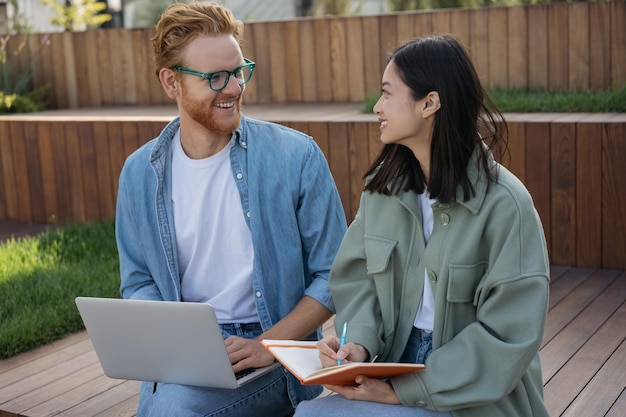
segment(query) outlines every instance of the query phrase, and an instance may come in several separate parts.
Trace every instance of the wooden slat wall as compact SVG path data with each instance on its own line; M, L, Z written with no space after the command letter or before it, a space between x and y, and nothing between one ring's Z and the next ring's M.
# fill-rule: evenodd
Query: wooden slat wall
M488 87L527 87L550 89L599 89L620 88L626 84L626 8L624 0L563 3L472 9L452 9L395 13L373 16L299 18L287 21L246 22L243 49L246 56L258 63L255 74L247 87L246 99L248 103L321 102L361 102L365 96L379 92L381 75L389 53L405 40L435 32L451 32L458 36L468 48L484 85ZM49 85L50 108L73 108L115 105L144 105L169 103L168 99L160 87L152 69L151 29L103 29L95 31L49 34L50 46L41 45L41 34L31 34L20 59L9 59L17 71L31 66L35 86ZM16 50L20 39L15 37L9 44L9 51Z
M509 122L510 158L503 161L527 186L532 195L544 226L552 264L626 269L626 178L623 174L626 163L626 118L622 115L530 115L514 116ZM63 121L11 118L6 116L0 119L0 220L46 223L53 222L64 223L106 219L114 217L117 181L124 159L146 140L157 135L165 124L165 120L135 121L114 118L73 121ZM326 157L340 192L348 221L352 219L357 211L363 182L362 176L380 149L378 124L374 121L304 121L300 122L280 122L313 135Z

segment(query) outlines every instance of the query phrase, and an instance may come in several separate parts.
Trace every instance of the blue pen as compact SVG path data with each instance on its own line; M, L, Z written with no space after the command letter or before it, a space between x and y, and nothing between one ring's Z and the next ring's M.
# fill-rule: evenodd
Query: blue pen
M340 349L343 347L346 341L346 339L348 328L348 323L349 322L345 321L343 327L342 333L340 341ZM338 359L337 364L340 365L342 364L342 359Z

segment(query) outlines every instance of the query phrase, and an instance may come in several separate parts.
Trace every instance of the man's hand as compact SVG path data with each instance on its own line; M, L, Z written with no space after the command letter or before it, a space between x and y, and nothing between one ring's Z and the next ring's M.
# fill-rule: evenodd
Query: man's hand
M355 400L369 401L387 404L400 404L400 401L395 392L390 384L382 380L373 378L368 378L364 376L358 376L355 380L356 386L344 385L326 385L325 387L343 396L348 399Z
M234 372L238 372L250 368L257 368L269 365L274 362L274 358L257 339L248 339L236 336L230 336L225 340L225 344Z

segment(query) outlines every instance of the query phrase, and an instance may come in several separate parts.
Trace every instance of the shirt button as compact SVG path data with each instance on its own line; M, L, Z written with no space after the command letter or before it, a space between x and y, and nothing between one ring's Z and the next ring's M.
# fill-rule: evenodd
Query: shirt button
M435 272L433 271L428 271L428 275L429 279L432 283L436 283L437 281L437 276Z
M237 179L241 179L243 178L243 174L241 173L237 173L236 177Z
M440 216L440 222L443 226L447 226L449 224L450 220L450 218L448 214L446 213L441 213Z
M261 298L262 294L260 291L256 291L255 295L256 295L257 298Z
M247 210L246 215L249 219L251 216L250 212L248 211Z
M427 405L428 404L424 401L419 401L415 404L419 407L426 407Z

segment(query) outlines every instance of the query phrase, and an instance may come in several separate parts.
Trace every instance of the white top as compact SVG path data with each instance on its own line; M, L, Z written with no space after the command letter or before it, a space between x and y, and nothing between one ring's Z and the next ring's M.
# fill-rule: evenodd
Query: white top
M251 234L244 218L240 197L232 173L229 155L233 141L218 153L206 159L191 159L185 154L180 143L180 129L174 138L172 169L172 195L177 247L181 280L182 301L208 303L213 306L219 323L247 323L259 321L254 299L252 283L253 251Z
M425 269L425 275L423 292L423 296L414 323L414 327L432 332L434 323L435 303L430 282L428 278L427 272ZM430 198L429 192L425 190L424 193L418 196L418 200L421 207L422 217L422 224L425 242L428 243L433 230L434 223L432 205L436 200Z

